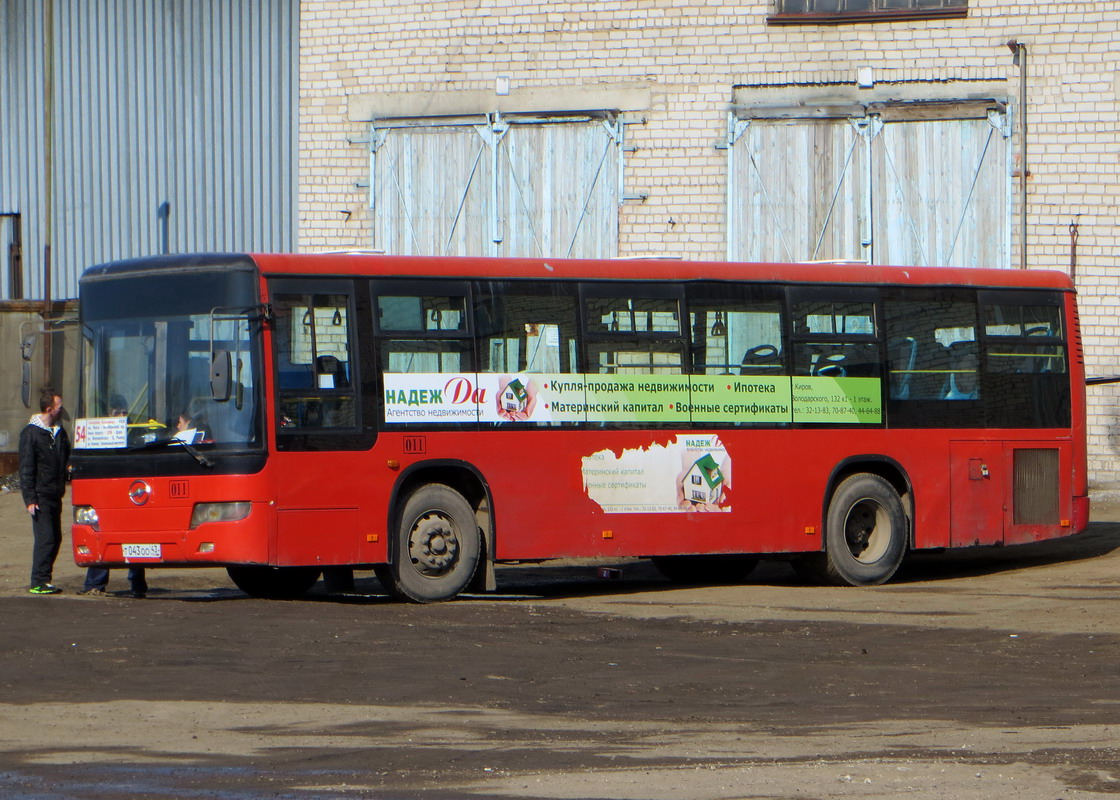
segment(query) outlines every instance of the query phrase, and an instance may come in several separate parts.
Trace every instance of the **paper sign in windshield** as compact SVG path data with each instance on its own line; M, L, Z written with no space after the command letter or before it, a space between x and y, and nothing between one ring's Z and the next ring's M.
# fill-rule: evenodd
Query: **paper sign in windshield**
M99 418L82 418L75 421L74 449L100 449L123 448L127 446L127 418L120 416Z

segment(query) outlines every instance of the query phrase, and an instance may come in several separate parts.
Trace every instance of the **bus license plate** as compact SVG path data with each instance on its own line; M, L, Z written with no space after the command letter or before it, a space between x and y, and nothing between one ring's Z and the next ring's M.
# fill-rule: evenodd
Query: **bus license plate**
M161 559L161 544L122 544L124 559L144 558L143 559Z

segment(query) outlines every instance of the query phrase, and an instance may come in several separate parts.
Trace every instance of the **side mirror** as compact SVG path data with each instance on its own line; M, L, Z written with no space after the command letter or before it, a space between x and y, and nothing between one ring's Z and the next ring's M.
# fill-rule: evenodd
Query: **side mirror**
M231 395L231 384L232 362L231 355L228 350L217 350L212 352L210 375L211 399L220 402L225 402L229 400Z

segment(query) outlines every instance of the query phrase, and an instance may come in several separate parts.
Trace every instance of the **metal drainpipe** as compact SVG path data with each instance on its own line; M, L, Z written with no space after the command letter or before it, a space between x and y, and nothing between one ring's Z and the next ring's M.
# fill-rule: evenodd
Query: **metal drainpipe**
M1021 146L1020 175L1021 231L1020 260L1020 269L1027 269L1027 212L1028 142L1027 95L1028 70L1026 45L1013 39L1006 44L1014 55L1014 63L1019 66L1019 106Z
M157 207L157 222L159 227L160 253L164 255L169 254L169 232L170 202L166 200Z
M52 303L52 280L51 247L53 232L53 133L54 61L54 0L46 0L44 7L44 131L45 138L44 153L44 187L45 203L43 268L44 288L44 307L43 311L44 327L48 329ZM52 383L52 337L48 332L44 337L44 379L47 384Z
M1076 286L1077 261L1077 247L1079 235L1079 219L1080 215L1079 213L1069 225L1070 243L1070 277Z

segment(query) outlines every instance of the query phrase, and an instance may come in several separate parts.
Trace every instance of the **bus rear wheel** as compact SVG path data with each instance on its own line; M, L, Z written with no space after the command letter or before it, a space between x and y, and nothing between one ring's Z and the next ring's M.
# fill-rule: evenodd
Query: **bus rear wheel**
M460 493L443 484L426 484L410 495L398 514L396 536L389 564L378 566L376 573L386 590L398 597L417 603L437 602L454 598L470 584L480 561L480 533L473 508Z
M879 475L860 473L848 477L839 484L830 501L826 517L825 548L819 572L824 581L836 585L866 586L882 584L891 578L901 563L908 546L908 523L902 499L890 483Z
M655 557L651 559L654 565L663 576L676 583L689 584L729 584L741 582L752 572L757 565L759 559L753 556L734 554L726 555L695 555Z
M229 577L240 590L253 597L271 599L292 599L302 596L313 586L320 576L320 569L312 567L277 567L250 565L226 567Z

